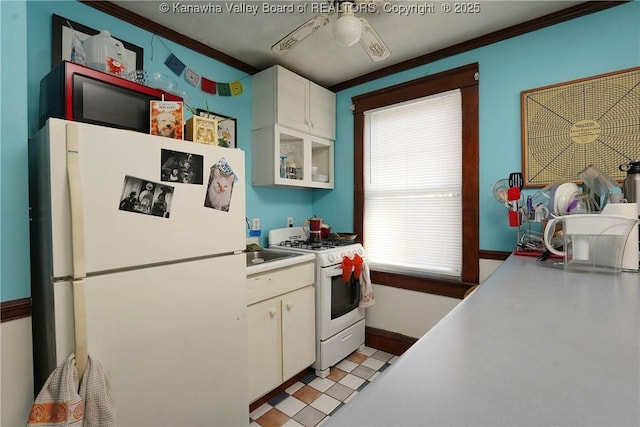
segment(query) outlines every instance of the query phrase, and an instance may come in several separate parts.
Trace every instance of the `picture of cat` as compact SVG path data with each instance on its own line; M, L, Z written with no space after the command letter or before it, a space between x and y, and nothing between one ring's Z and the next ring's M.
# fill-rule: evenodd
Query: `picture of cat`
M215 209L228 212L230 206L233 187L235 180L237 179L235 175L231 170L223 159L210 168L211 170L208 187L205 199L205 207L209 207Z

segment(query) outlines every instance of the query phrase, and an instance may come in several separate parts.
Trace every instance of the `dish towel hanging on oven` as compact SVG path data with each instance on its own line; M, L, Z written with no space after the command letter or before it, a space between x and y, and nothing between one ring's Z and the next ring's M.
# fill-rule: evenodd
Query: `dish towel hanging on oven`
M361 290L361 295L359 305L359 307L364 308L371 306L375 304L375 300L372 287L369 268L364 259L357 254L355 254L353 259L346 256L343 257L342 266L342 277L344 283L349 283L353 275L357 279L359 279Z
M364 308L369 307L375 304L375 300L370 277L370 271L366 261L356 254L354 258L357 260L358 258L361 267L359 276L361 289L361 294L359 307Z

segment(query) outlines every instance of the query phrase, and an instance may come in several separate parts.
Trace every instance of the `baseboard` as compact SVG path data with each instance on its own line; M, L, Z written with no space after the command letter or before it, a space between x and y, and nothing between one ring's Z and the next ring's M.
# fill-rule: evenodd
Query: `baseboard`
M32 308L31 297L2 302L0 305L0 312L1 322L4 322L19 319L25 317L30 317L32 314Z
M480 250L479 252L479 256L482 261L482 259L499 260L503 261L505 260L510 256L512 252L499 251L487 250Z
M402 354L415 343L418 339L397 333L366 326L365 333L365 344L370 347L390 353L398 356Z

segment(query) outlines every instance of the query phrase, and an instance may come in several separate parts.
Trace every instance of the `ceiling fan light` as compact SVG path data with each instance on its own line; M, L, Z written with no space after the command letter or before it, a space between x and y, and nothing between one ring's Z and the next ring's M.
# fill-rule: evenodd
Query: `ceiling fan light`
M333 35L336 42L340 45L348 47L353 45L360 40L362 33L362 24L360 20L354 16L346 13L335 21L333 27Z

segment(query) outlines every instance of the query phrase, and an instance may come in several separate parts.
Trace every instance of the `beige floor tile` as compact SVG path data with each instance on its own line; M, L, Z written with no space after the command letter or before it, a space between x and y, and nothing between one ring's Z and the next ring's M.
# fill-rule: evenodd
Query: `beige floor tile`
M275 406L277 409L286 414L287 416L292 417L306 406L306 403L300 400L293 396L290 396Z
M331 413L334 409L340 405L341 401L338 400L326 394L323 394L313 401L310 405L315 408L327 415Z
M354 390L357 390L366 380L357 376L350 374L349 374L343 378L339 383L348 387Z
M383 351L378 350L380 351L376 351L371 357L386 362L390 360L394 355L391 354Z
M360 365L352 371L350 373L364 379L368 379L378 371L375 370L370 368L363 365Z
M296 421L306 427L309 427L318 425L326 415L317 409L310 406L307 406L292 418Z
M341 384L337 383L327 390L325 393L330 396L340 401L344 402L354 391L354 390Z
M377 370L384 366L385 362L381 360L373 358L374 357L370 357L360 365L368 367L372 369Z
M336 367L346 372L350 372L358 366L358 364L344 359L337 364Z
M322 392L326 391L326 390L332 386L335 382L327 378L320 378L318 377L311 381L308 385Z

